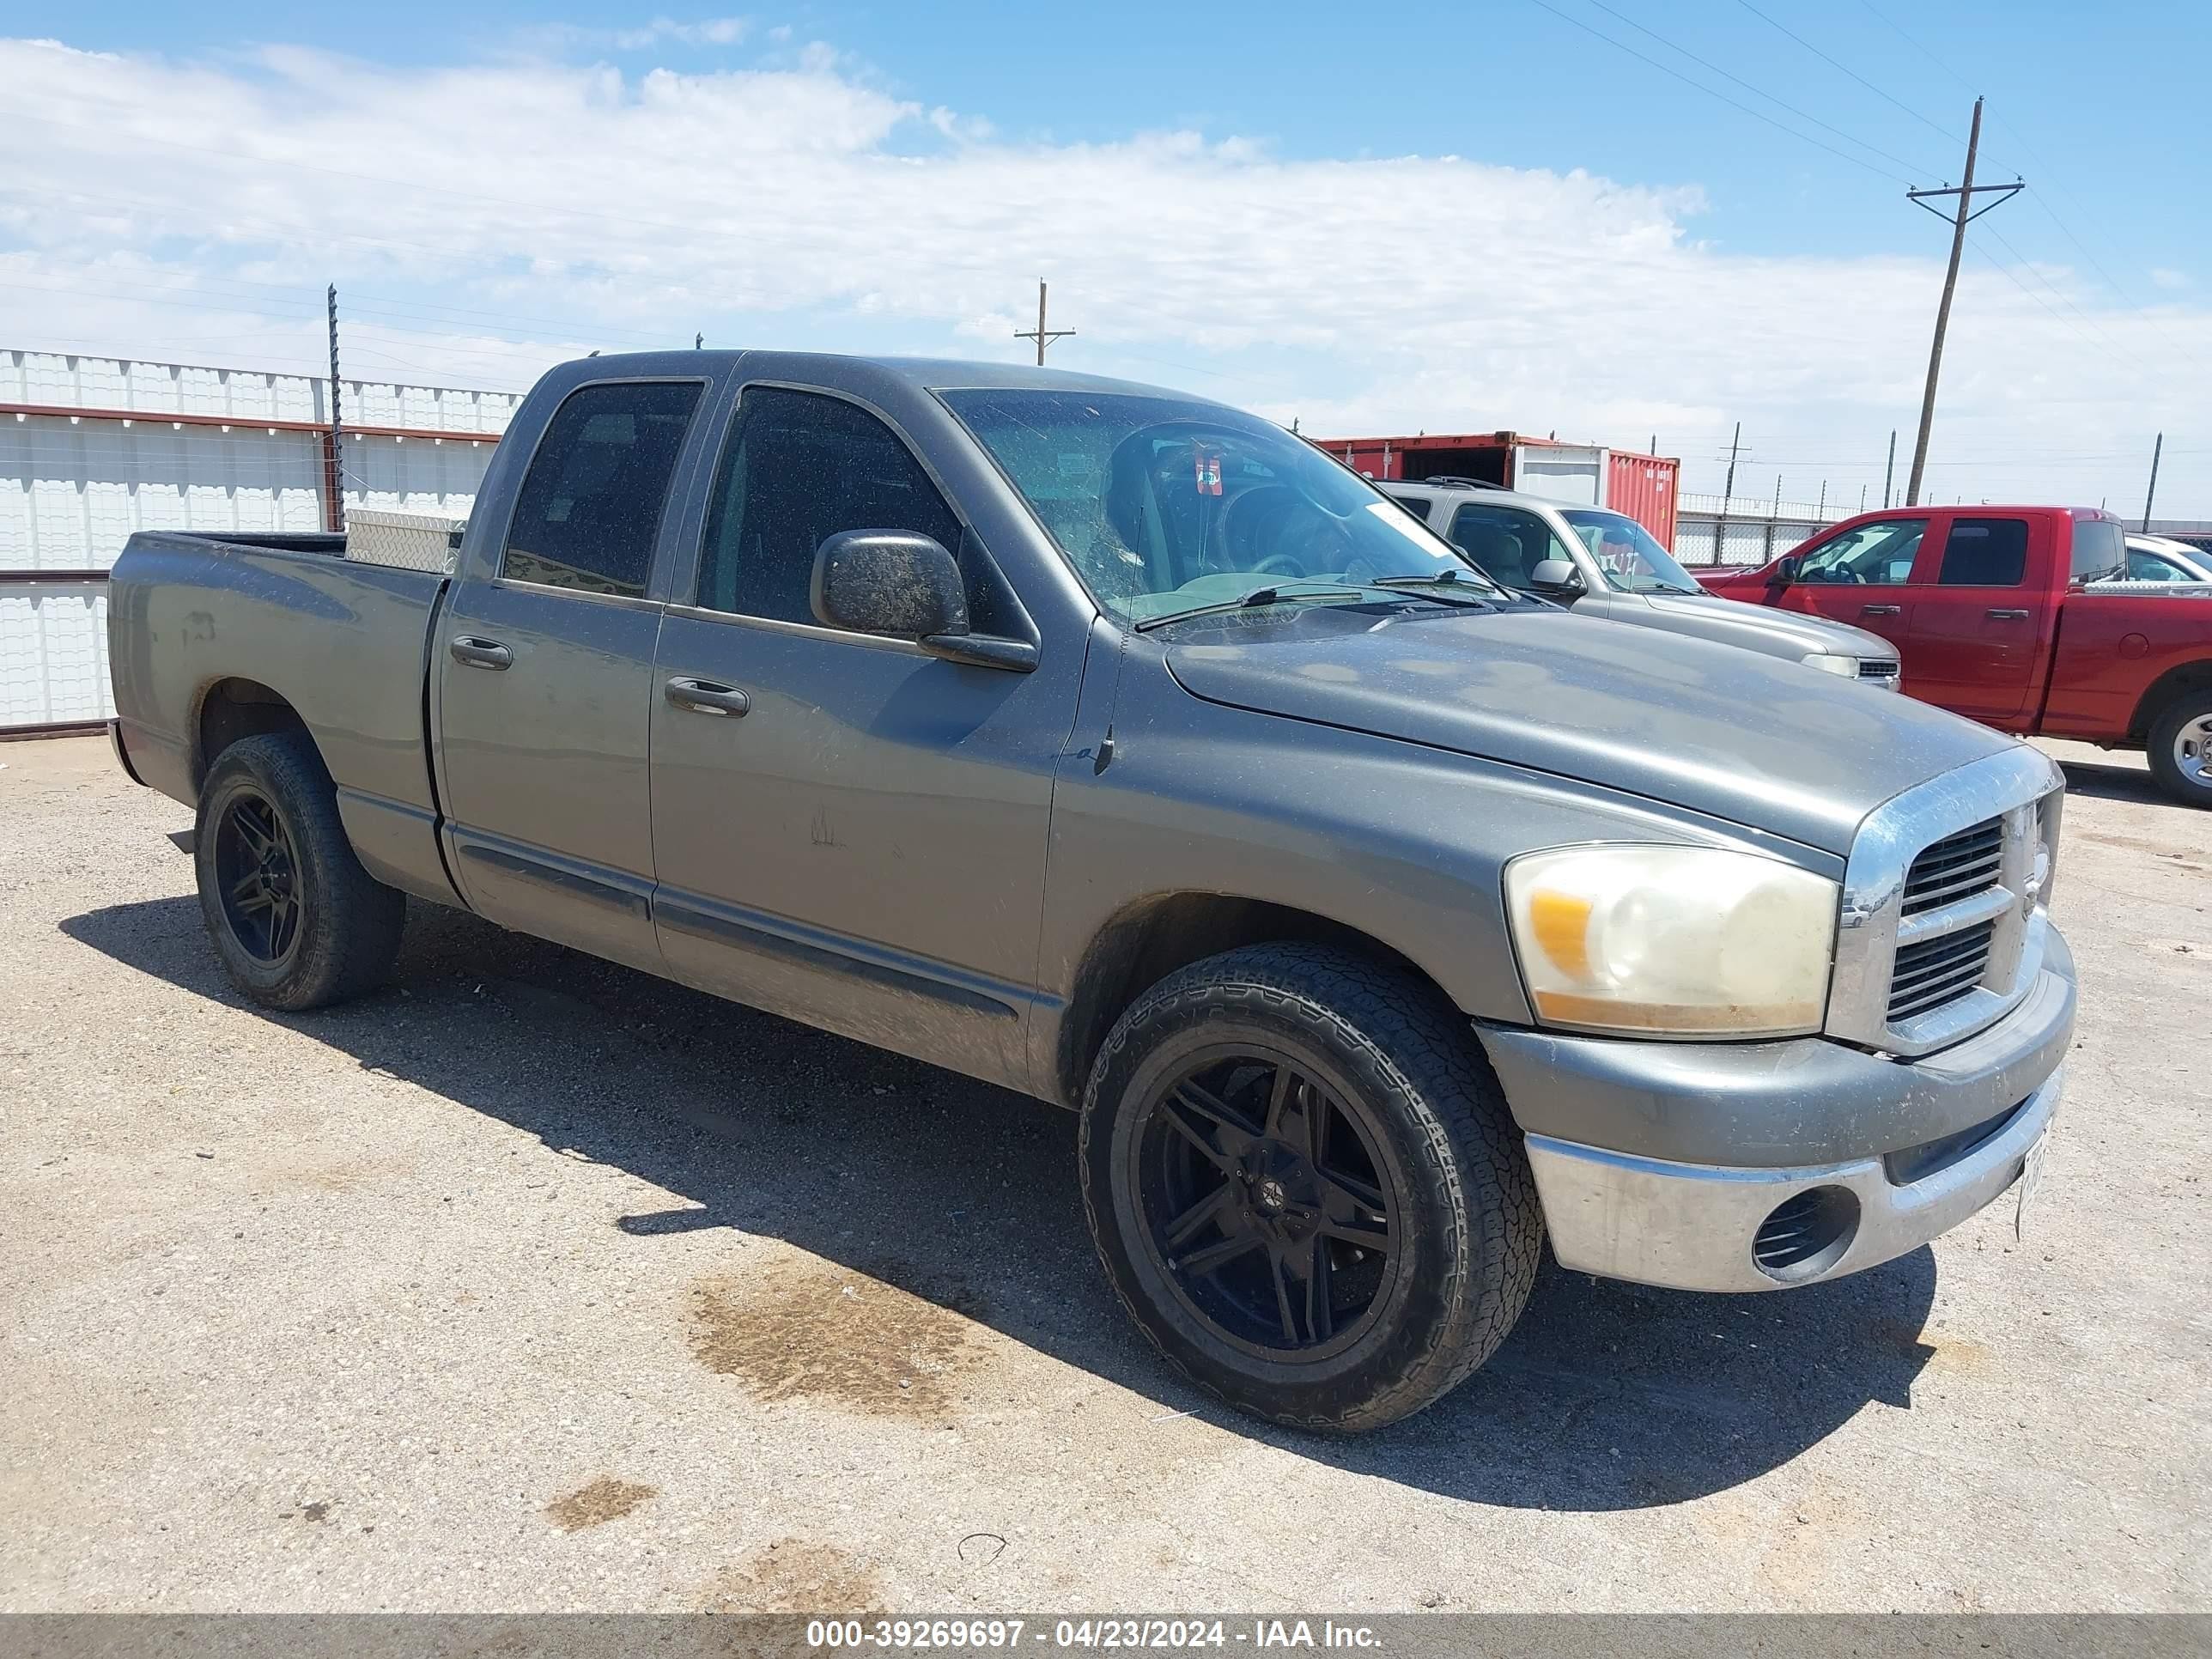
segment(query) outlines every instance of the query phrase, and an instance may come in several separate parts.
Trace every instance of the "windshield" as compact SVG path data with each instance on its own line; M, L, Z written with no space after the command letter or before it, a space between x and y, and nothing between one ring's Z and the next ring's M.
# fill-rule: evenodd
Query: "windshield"
M1294 600L1306 586L1316 602L1408 599L1406 590L1368 589L1386 579L1449 580L1472 592L1504 596L1397 503L1302 440L1265 421L1220 406L1135 394L992 389L945 392L939 395L1008 477L1099 603L1131 624L1235 601L1260 589Z
M1644 527L1632 519L1613 513L1570 508L1561 512L1598 564L1608 585L1620 592L1698 594L1704 591Z

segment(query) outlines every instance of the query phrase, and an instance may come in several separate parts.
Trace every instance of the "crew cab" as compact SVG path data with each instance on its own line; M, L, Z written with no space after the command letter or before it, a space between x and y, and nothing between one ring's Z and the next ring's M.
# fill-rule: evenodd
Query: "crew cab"
M1566 605L1579 614L1732 644L1887 690L1899 689L1899 665L1893 646L1864 629L1811 616L1784 611L1750 612L1710 595L1637 520L1607 508L1567 504L1470 480L1432 478L1378 486L1457 547L1488 574L1509 586Z
M1318 1431L1370 1428L1431 1402L1490 1355L1522 1311L1546 1239L1567 1268L1692 1290L1759 1291L1834 1279L1917 1249L2006 1194L2025 1205L2059 1098L2076 1002L2072 960L2048 916L2062 780L2036 750L1929 707L1747 651L1585 619L1495 585L1353 472L1265 420L1162 389L1002 365L690 350L574 362L538 382L495 452L450 574L365 563L336 536L134 535L111 577L116 752L132 777L195 806L195 875L212 948L245 997L299 1011L371 990L392 971L409 894L1074 1109L1088 1224L1113 1289L1169 1362L1237 1407Z
M1851 517L1765 567L1703 576L1707 589L1729 599L1850 623L1881 634L1898 647L1910 694L2002 731L2145 750L2153 778L2176 800L2212 807L2212 592L2132 590L2112 580L2128 568L2121 521L2098 509L2042 507L1963 506L1887 509Z

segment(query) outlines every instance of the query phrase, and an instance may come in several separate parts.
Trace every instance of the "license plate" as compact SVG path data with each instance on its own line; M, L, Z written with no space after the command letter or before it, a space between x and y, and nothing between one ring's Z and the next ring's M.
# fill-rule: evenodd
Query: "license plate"
M2047 1131L2031 1148L2024 1158L2021 1176L2015 1184L2017 1197L2015 1214L2015 1241L2024 1239L2025 1219L2029 1204L2040 1185L2045 1171L2051 1136Z

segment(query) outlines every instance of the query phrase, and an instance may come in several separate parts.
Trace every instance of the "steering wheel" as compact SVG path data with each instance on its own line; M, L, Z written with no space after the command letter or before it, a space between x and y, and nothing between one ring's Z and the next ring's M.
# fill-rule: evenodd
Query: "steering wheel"
M1270 514L1278 521L1296 511L1304 500L1296 491L1283 484L1260 484L1231 497L1214 527L1215 550L1224 568L1246 570L1255 574L1267 574L1272 567L1279 567L1289 556L1278 554L1245 565L1243 554L1257 551L1263 532L1271 526ZM1303 568L1282 570L1279 574L1305 574Z
M1249 568L1249 574L1255 575L1279 574L1303 578L1309 574L1304 564L1289 554L1276 554L1262 559Z

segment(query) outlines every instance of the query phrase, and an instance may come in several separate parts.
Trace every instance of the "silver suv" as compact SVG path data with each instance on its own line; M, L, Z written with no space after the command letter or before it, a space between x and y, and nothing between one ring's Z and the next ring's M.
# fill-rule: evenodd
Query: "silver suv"
M1378 486L1456 547L1485 573L1510 587L1567 605L1579 613L1741 647L1894 690L1901 687L1900 665L1892 643L1870 632L1814 617L1746 606L1706 592L1640 523L1616 511L1559 502L1472 481L1438 478L1415 483L1390 482Z

